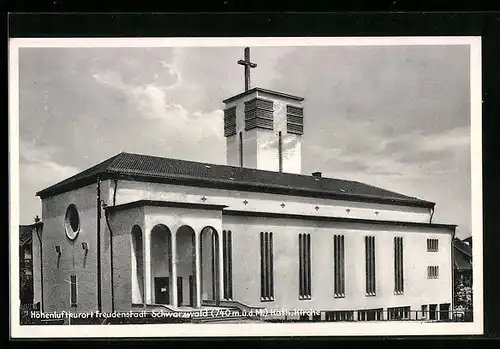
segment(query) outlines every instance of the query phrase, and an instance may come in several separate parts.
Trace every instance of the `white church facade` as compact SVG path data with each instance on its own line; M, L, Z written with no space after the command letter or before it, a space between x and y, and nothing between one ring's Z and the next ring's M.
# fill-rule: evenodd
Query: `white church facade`
M453 279L452 244L456 226L432 223L434 203L357 182L323 177L321 173L303 174L301 154L302 138L307 115L303 107L303 98L260 88L250 88L248 83L246 91L225 100L224 131L227 142L227 166L127 153L121 153L36 194L42 199L42 291L38 294L44 311L124 311L160 308L166 311L224 306L275 309L315 309L322 312L321 319L376 320L417 317L435 319L448 317L452 306Z

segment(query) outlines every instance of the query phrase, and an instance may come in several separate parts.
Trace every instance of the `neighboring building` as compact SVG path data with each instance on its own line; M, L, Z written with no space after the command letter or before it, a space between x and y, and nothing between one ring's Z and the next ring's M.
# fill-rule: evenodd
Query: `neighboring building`
M472 237L462 240L455 238L453 242L454 242L454 271L456 280L464 280L467 284L472 284Z
M469 237L462 240L465 244L467 244L471 249L472 247L472 236Z
M42 281L41 266L42 264L40 244L41 240L42 225L37 216L35 224L29 225L19 225L19 265L20 295L21 305L25 308L29 308L40 309L42 294Z
M472 237L462 240L455 238L454 241L454 306L455 310L463 312L464 318L470 318L472 315L472 300L473 296L472 289L473 272L472 267Z
M127 311L153 304L166 310L200 308L208 305L227 306L241 305L274 309L317 309L322 311L322 319L376 320L410 318L410 310L421 310L417 316L446 319L453 302L452 263L452 242L456 226L430 223L436 204L358 182L323 177L319 172L303 176L301 149L306 117L302 104L303 98L274 91L254 88L225 100L224 131L227 141L227 166L127 153L120 153L76 175L37 193L42 200L43 236L44 311L78 310Z
M21 305L32 305L34 302L34 294L33 271L33 254L32 249L33 225L19 225L20 232L19 241L19 268L20 290L20 297Z

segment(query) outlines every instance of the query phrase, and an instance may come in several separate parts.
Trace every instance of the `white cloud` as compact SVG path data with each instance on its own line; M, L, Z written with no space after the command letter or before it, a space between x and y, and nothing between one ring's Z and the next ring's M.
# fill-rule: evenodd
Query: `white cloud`
M80 169L70 166L62 165L53 160L53 156L57 153L57 148L45 146L41 147L31 142L25 142L21 141L19 147L20 153L19 179L22 186L20 193L20 220L21 224L31 224L35 215L41 216L41 207L39 199L35 195L36 192L78 173Z

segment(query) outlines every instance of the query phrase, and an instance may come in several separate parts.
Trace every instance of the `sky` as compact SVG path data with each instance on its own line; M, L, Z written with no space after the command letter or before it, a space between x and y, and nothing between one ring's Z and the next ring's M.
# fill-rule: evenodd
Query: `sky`
M436 203L433 223L458 224L457 237L464 238L471 235L470 88L469 46L423 46L251 47L251 60L259 65L252 72L252 86L275 90L304 97L304 131L302 147L302 167L304 175L320 170L324 176L360 181ZM223 134L223 100L244 90L243 68L236 62L243 57L243 47L164 47L160 48L19 48L19 92L20 224L31 224L36 215L41 216L41 203L36 192L123 151L196 161L225 164L225 140Z

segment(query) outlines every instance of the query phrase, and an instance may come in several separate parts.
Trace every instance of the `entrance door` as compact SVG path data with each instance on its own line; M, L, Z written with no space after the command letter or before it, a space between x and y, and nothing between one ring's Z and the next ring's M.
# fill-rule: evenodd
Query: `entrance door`
M170 295L169 294L169 278L167 277L155 277L155 303L158 304L169 304Z

